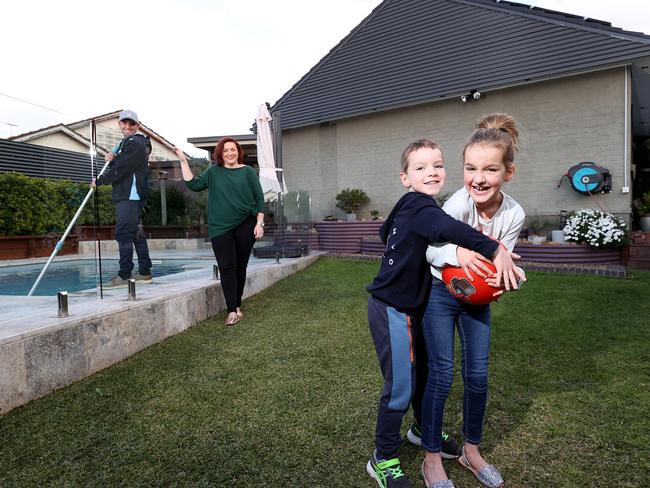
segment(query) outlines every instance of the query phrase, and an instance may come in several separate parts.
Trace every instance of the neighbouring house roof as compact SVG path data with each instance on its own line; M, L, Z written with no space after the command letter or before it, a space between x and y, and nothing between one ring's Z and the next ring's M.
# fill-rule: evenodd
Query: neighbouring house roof
M252 133L249 134L209 136L189 138L188 137L187 142L192 144L196 147L207 151L210 156L213 154L214 150L220 139L227 137L231 137L237 141L241 145L245 155L245 162L249 164L253 163L257 163L257 135Z
M205 149L210 148L214 149L214 147L219 140L225 137L231 137L239 142L243 146L247 146L256 144L256 134L249 134L231 135L227 136L223 135L217 136L211 136L188 138L187 142L192 144L198 148Z
M90 141L76 132L80 128L88 126L93 119L98 122L117 118L122 109L67 124L57 124L43 128L10 137L8 140L20 142L28 142L56 132L61 132L89 147L90 147ZM174 145L163 137L141 122L139 132L140 132L157 141L173 151ZM105 153L109 149L105 148L98 148Z
M32 131L7 138L7 140L18 142L27 142L52 134L60 132L77 141L89 148L91 144L91 141L85 137L71 129L70 126L62 124L57 124ZM105 153L108 151L105 147L98 146L99 151Z
M77 152L41 146L20 142L0 139L0 173L18 172L31 177L58 179L67 179L79 182L90 182L92 176L98 172L104 164L104 158L99 154L95 160L95 167L93 172L89 155Z
M636 67L650 94L650 78L647 67L650 56L650 36L613 27L610 23L506 1L490 0L385 0L276 102L271 110L282 112L282 129L289 129L459 96L477 90L481 92L562 77L639 62ZM650 110L646 117L650 122Z

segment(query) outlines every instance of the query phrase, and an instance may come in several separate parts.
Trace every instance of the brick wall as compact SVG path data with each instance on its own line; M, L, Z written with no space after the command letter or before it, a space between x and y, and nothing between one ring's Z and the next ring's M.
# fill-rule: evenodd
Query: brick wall
M595 202L571 189L567 180L557 189L560 178L570 166L583 161L593 161L612 171L613 192L607 195L599 194L594 197L608 210L628 218L630 210L630 195L620 193L623 185L624 131L624 69L618 68L604 71L532 85L485 93L481 99L463 104L456 98L423 105L343 120L331 124L287 131L283 135L283 162L287 184L290 190L309 190L312 198L312 212L314 220L331 214L343 217L343 213L335 207L335 195L341 189L348 187L362 188L370 195L371 203L359 212L360 218L367 218L371 209L376 209L385 217L404 191L399 179L399 157L407 144L418 138L431 138L443 146L447 170L447 182L443 193L456 191L462 184L461 150L475 120L491 112L502 111L510 113L518 120L522 133L516 176L503 189L521 203L528 215L556 218L561 210L596 207Z

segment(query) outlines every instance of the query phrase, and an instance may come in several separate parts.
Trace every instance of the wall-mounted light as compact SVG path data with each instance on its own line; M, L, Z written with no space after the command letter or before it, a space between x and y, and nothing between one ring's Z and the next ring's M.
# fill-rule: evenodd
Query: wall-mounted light
M461 95L460 100L463 103L467 103L468 101L475 100L479 100L483 95L482 93L477 90L471 90L469 94L463 95Z

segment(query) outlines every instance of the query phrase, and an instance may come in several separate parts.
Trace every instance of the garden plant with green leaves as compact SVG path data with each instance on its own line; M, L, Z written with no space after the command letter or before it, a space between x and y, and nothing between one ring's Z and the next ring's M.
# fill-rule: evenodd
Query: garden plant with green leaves
M6 236L63 234L88 192L90 184L63 180L29 177L20 173L13 172L0 174L0 235ZM167 215L169 224L185 224L200 223L206 219L206 207L204 199L187 197L173 185L167 185L166 192ZM97 190L97 201L94 195L84 208L76 223L80 225L92 225L96 223L95 205L98 201L99 225L113 225L115 221L115 211L111 196L111 186L99 186ZM144 225L161 225L161 202L160 189L152 187L144 214Z
M336 196L336 206L349 214L356 213L359 209L368 204L370 200L367 194L362 189L354 188L347 188L340 191Z

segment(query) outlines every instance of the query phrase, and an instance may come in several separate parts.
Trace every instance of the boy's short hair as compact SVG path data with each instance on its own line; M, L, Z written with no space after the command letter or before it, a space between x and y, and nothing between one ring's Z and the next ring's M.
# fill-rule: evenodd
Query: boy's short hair
M428 139L421 139L413 142L408 145L404 150L401 157L400 163L402 172L406 172L408 169L408 158L412 152L416 151L423 148L438 149L442 153L440 145L433 141Z

